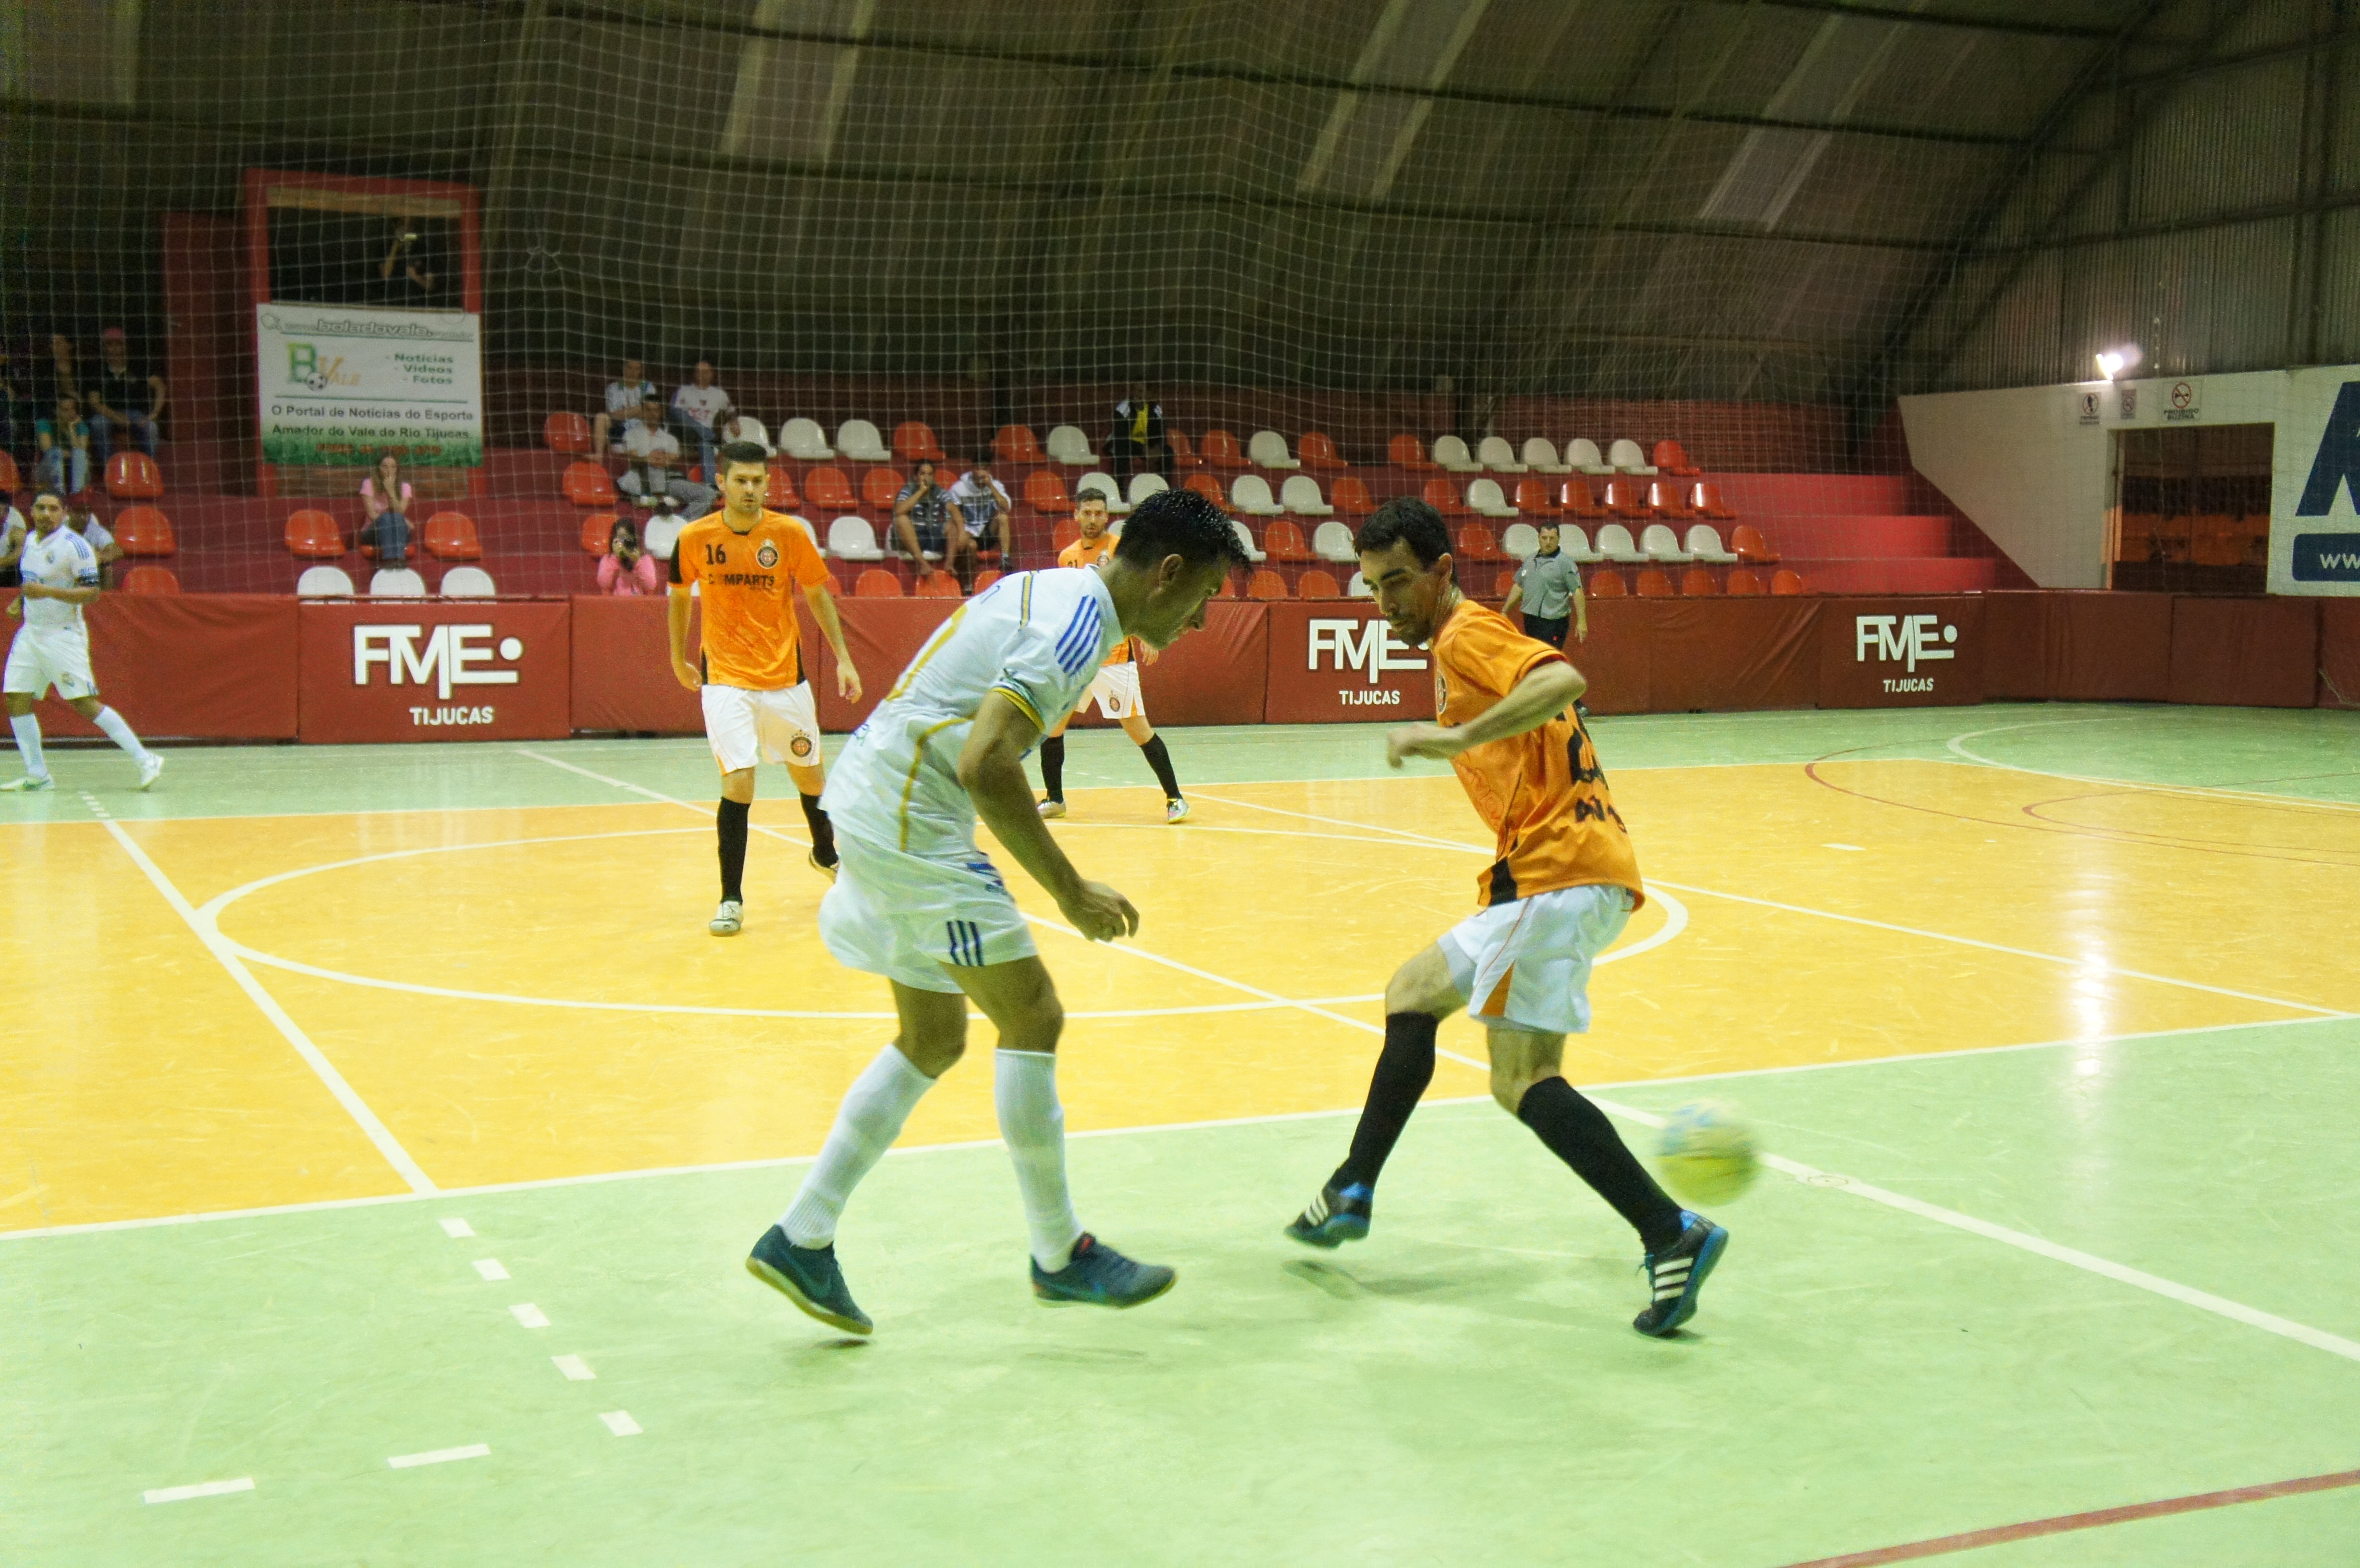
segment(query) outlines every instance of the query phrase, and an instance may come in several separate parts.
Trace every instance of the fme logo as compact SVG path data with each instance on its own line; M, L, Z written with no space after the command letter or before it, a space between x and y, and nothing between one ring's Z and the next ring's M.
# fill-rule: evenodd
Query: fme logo
M1323 654L1329 656L1331 670L1365 670L1370 685L1377 685L1384 672L1423 670L1428 666L1413 646L1395 639L1383 619L1315 618L1308 621L1306 670L1319 670Z
M1868 662L1873 648L1879 661L1904 661L1908 679L1885 679L1885 691L1929 691L1935 688L1931 676L1917 677L1918 663L1949 660L1956 657L1955 648L1943 645L1955 644L1959 636L1956 625L1944 625L1936 615L1855 616L1855 662Z
M353 680L355 687L367 687L372 666L384 666L389 686L435 684L439 700L449 702L454 686L514 685L519 681L519 670L477 668L497 660L513 665L524 652L521 639L512 636L501 638L496 647L488 643L495 628L487 624L424 626L390 624L360 624L354 629Z

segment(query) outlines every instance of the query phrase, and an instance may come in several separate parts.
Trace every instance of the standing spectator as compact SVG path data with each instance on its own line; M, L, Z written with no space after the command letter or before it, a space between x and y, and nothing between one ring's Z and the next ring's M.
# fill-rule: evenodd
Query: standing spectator
M5 452L13 459L18 455L18 426L20 392L16 383L10 354L5 344L0 344L0 452Z
M102 333L102 363L95 383L88 389L91 400L88 411L93 455L102 474L110 458L118 431L133 436L150 457L158 455L158 422L169 397L164 377L135 368L129 361L126 335L121 327L109 327Z
M639 414L626 428L623 445L631 465L617 483L619 489L650 507L666 501L701 517L711 510L719 492L710 485L694 483L678 472L683 453L680 441L665 427L660 406L652 393L640 403Z
M88 486L91 454L89 429L81 417L80 398L69 393L56 398L54 418L36 421L36 482L69 493L79 493Z
M1135 462L1144 470L1169 477L1170 452L1163 408L1149 398L1144 383L1135 383L1130 397L1117 403L1106 449L1111 474L1118 484L1127 485Z
M694 440L699 443L701 463L708 484L716 477L717 452L726 422L735 410L727 393L715 383L715 368L709 361L698 360L694 369L692 381L677 389L672 403L674 428L683 441Z
M970 467L950 488L947 498L964 516L967 538L962 546L958 544L953 561L955 570L965 564L960 575L963 591L971 588L973 571L989 537L1005 566L1012 562L1012 507L1008 493L991 474L989 451L978 452Z
M13 587L19 583L21 557L27 527L23 514L5 496L0 496L0 508L5 508L5 517L0 517L0 587Z
M424 307L432 305L440 279L421 245L423 234L410 220L401 220L397 225L385 257L377 269L377 294L382 303L393 306Z
M613 432L617 421L627 423L638 413L642 402L660 398L658 387L645 376L642 361L635 357L623 360L619 377L606 386L604 411L593 417L593 452L602 455L620 449L620 438Z
M636 526L629 518L617 518L610 534L609 551L598 561L596 573L600 593L617 596L657 595L665 590L654 559L644 551Z
M388 453L378 458L372 476L364 479L360 490L366 519L357 542L365 552L374 549L379 566L397 569L405 566L411 529L407 515L415 499L412 486L401 475L399 459Z
M935 483L935 466L931 460L920 459L912 476L896 496L891 522L901 551L913 561L921 577L929 576L941 568L936 564L950 549L945 527L949 502L948 494Z

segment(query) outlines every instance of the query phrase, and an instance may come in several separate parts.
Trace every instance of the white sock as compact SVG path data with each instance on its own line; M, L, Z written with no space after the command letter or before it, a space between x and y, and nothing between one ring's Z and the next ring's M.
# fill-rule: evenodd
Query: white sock
M144 763L149 755L137 735L116 712L109 706L102 706L93 721L105 735L137 761Z
M27 775L36 778L49 777L42 751L41 734L37 717L29 713L23 715L11 715L10 724Z
M935 1082L915 1068L896 1046L888 1045L849 1087L820 1154L779 1225L795 1246L816 1249L830 1245L851 1192L892 1144L912 1109Z
M1044 1272L1057 1273L1069 1264L1073 1247L1082 1233L1068 1194L1065 1162L1063 1110L1055 1090L1055 1055L1002 1050L996 1051L995 1098L1001 1134L1011 1156L1025 1209L1033 1258Z

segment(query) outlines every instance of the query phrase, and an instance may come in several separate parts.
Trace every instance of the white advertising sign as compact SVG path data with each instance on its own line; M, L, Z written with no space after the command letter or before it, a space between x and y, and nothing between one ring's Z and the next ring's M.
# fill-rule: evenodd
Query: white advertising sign
M484 462L480 319L474 314L274 303L257 306L257 403L264 460L276 465L363 466L389 452L409 466L478 466Z

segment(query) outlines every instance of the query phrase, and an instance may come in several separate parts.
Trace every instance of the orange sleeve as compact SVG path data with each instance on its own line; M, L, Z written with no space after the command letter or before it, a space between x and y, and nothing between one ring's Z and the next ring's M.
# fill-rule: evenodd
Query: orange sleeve
M1057 563L1060 568L1072 568L1077 565L1080 548L1078 544L1069 545L1060 551Z
M790 521L785 530L788 540L789 561L792 577L797 583L806 589L823 586L827 580L828 572L819 551L801 528Z
M671 579L674 590L684 593L698 580L699 552L692 547L693 535L686 529L675 539L671 567Z
M1495 613L1466 617L1466 623L1455 628L1452 664L1495 698L1503 696L1534 670L1548 662L1565 662L1561 652L1520 633Z

